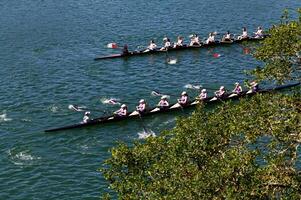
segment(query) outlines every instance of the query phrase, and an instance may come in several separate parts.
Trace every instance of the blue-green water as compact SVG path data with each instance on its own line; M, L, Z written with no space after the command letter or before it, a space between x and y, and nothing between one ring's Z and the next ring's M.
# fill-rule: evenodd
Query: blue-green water
M296 8L301 6L301 2L294 0L283 1L279 0L225 1L209 1L193 2L185 0L161 1L157 0L146 2L135 0L124 1L82 0L49 1L37 0L1 0L0 5L0 110L0 199L97 199L104 191L108 191L106 182L97 170L109 155L108 150L119 141L130 142L138 138L138 133L143 131L140 120L136 120L70 131L62 131L56 134L44 134L45 129L74 123L82 120L82 114L69 110L67 105L74 104L85 105L91 108L107 110L116 110L116 106L102 104L101 99L113 97L129 103L129 108L133 109L137 101L143 97L153 104L157 102L158 98L150 96L151 91L156 89L163 93L177 94L184 90L183 86L189 83L201 83L208 87L231 86L236 81L243 81L246 77L242 70L250 69L259 64L249 55L243 54L243 49L240 45L201 50L170 53L171 57L176 57L179 62L175 65L166 65L164 55L134 57L127 60L119 59L95 62L93 58L98 55L108 55L119 51L106 48L106 43L115 42L119 44L129 43L130 49L147 44L151 38L161 42L164 35L174 39L179 35L187 36L198 32L202 39L211 31L240 33L242 25L248 27L250 33L258 26L268 27L278 22L284 7ZM162 129L173 127L176 116L184 116L181 113L155 116L144 119L144 124L158 135ZM92 112L92 116L100 116L102 112ZM219 53L222 57L214 58L212 53ZM188 91L195 96L195 91Z

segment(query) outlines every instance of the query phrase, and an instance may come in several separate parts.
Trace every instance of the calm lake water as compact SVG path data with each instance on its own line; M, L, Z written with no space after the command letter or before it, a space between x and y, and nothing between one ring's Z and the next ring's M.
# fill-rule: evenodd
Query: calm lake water
M113 42L122 45L127 43L130 50L146 45L151 38L160 43L165 35L174 40L179 35L187 37L193 33L198 33L202 39L211 31L240 33L244 25L252 32L260 25L266 28L278 22L284 8L295 8L301 6L301 2L294 0L282 1L278 0L225 1L227 0L192 2L187 0L153 1L146 2L135 0L122 1L84 0L54 0L50 1L38 0L1 0L0 5L0 134L0 199L98 199L103 192L108 191L108 185L97 170L110 155L108 151L118 141L131 142L138 139L138 133L144 132L140 120L134 120L82 129L61 132L54 134L44 134L45 129L79 122L84 114L67 109L70 104L84 105L90 108L109 111L116 110L117 106L102 104L103 100L114 97L128 103L131 110L139 99L144 97L151 104L155 104L159 99L150 95L152 90L157 90L162 93L177 94L183 91L186 84L201 84L215 89L221 85L232 88L234 82L247 79L243 71L254 67L259 64L249 54L244 54L243 47L239 45L191 51L170 52L169 56L179 59L176 65L165 64L165 54L135 57L126 60L122 59L96 61L92 59L98 55L105 55L119 52L119 50L106 48L106 44ZM163 129L172 128L177 117L185 115L180 113L165 114L144 118L144 124L158 135ZM92 117L103 115L102 111L92 111ZM192 95L196 95L196 91L186 90ZM220 57L214 57L213 53L219 53Z

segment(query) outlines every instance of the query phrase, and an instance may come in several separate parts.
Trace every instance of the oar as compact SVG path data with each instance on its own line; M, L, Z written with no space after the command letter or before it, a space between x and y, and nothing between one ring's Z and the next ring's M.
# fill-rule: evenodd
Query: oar
M187 84L186 87L186 88L200 90L203 88L203 89L214 90L216 91L217 90L219 89L213 88L208 87L210 88L206 87L205 88L202 84L198 85Z
M121 47L118 47L117 43L113 42L114 43L109 43L107 44L107 48L116 49Z
M142 118L141 114L139 111L139 116L141 123L142 126L145 133L147 133L147 130L144 124L144 122Z
M158 91L155 91L155 90L150 93L154 96L168 96L171 97L169 96L177 97L179 96L175 95L163 94Z
M70 105L67 107L71 110L73 110L79 112L94 111L102 112L104 113L108 113L108 111L95 109L91 109L81 106L83 107L75 105Z

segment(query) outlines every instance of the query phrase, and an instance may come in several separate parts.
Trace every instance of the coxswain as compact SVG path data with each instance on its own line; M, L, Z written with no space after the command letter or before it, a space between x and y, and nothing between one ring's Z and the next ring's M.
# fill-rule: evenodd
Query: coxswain
M255 80L250 83L252 93L253 92L257 92L259 90L259 86L257 82Z
M144 113L146 110L146 103L144 99L142 99L139 101L139 105L137 107L136 105L136 110L140 113Z
M160 102L159 100L158 107L161 109L167 109L169 106L169 102L167 101L167 97L166 96L162 96Z
M87 123L90 119L90 112L88 111L86 112L85 113L83 119L83 123Z
M255 38L262 38L263 36L263 30L261 26L259 26L257 30L254 34L255 34Z
M219 90L215 92L215 96L219 98L222 98L226 93L224 86L221 86Z
M235 87L232 92L238 94L240 94L242 92L242 88L240 84L238 83L240 82L236 82L235 85Z
M195 34L190 37L191 38L190 45L190 46L194 46L195 45L200 46L201 45L199 41L199 38L197 34Z
M115 114L120 117L128 116L126 115L128 114L127 111L128 110L126 105L124 104L122 104L120 109L114 112L114 114Z
M159 50L167 50L171 47L171 43L169 38L165 37L163 40L164 42L164 46Z
M209 35L208 39L206 41L207 44L214 43L215 43L215 35L212 31Z
M232 41L231 35L229 30L228 32L227 30L227 32L223 37L222 41Z
M149 45L145 51L146 52L151 51L155 51L157 47L157 46L154 41L155 40L151 40Z
M188 104L188 96L186 91L184 91L181 93L181 97L178 99L178 103L182 106L184 106Z
M243 27L242 34L243 35L238 36L238 40L240 40L248 38L248 35L246 27Z
M128 45L126 43L123 48L122 53L124 55L128 55L129 53L128 49Z
M199 100L202 100L207 98L207 93L206 89L202 89L201 92L198 97Z
M183 37L182 36L178 36L177 41L174 45L174 48L181 47L183 46L184 42Z

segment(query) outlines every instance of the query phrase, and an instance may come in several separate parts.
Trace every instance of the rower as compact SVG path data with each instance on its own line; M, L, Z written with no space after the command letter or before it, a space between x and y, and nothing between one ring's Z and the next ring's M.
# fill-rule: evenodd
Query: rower
M161 50L167 50L171 47L171 43L169 38L165 37L163 40L164 42L164 46L159 50L163 51Z
M83 121L81 122L86 123L90 121L90 112L88 111L86 112L85 113L83 119Z
M179 100L178 98L178 103L182 106L184 106L188 104L188 96L186 92L187 91L183 91L181 94L181 96Z
M197 99L202 100L207 98L207 93L206 89L202 89L201 92L197 98Z
M215 43L215 35L212 31L209 35L208 39L206 40L206 44Z
M232 40L231 36L230 31L226 31L228 32L223 36L222 41L232 41Z
M158 107L162 110L169 108L169 101L168 103L167 98L165 95L161 97L161 99L158 104Z
M247 39L248 37L248 35L246 27L243 27L242 34L243 35L238 36L238 40Z
M190 45L190 46L194 46L195 45L200 46L201 45L199 41L199 38L197 34L193 34L192 36L191 34L190 40L191 38Z
M263 30L261 26L258 27L256 32L254 32L255 36L255 38L262 38L263 36Z
M154 41L155 40L151 40L149 46L147 48L144 52L153 51L155 51L157 47L157 46Z
M145 112L146 110L146 103L144 99L142 99L139 101L139 105L135 107L137 108L136 109L140 114Z
M252 93L253 92L257 92L259 90L259 86L257 82L255 80L250 83Z
M235 87L232 92L238 94L240 94L242 92L242 88L239 83L240 82L236 82L235 85Z
M128 49L128 45L126 43L123 48L122 53L124 55L128 55L129 53Z
M221 86L219 90L215 92L215 96L219 98L220 98L224 97L226 93L225 88L224 86Z
M126 105L124 104L122 104L120 109L114 112L114 115L115 113L118 117L122 117L127 116L127 110L128 110Z
M174 48L182 47L184 43L183 37L182 36L178 36L177 41L174 45Z

